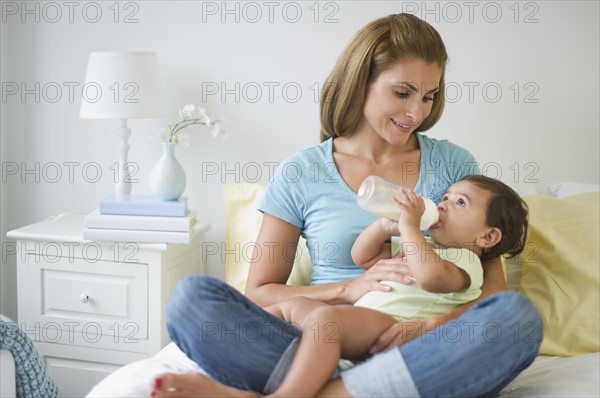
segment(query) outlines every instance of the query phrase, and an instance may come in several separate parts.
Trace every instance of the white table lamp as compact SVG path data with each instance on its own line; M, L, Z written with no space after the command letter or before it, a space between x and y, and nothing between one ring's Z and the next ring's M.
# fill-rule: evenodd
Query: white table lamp
M127 120L135 118L154 118L164 116L164 108L162 92L162 83L159 70L157 54L153 52L92 52L89 57L80 111L80 118L89 119L120 119L121 123L117 131L119 139L119 169L115 192L120 197L131 195L131 183L127 163L128 151L130 147L128 141L131 131L127 125Z

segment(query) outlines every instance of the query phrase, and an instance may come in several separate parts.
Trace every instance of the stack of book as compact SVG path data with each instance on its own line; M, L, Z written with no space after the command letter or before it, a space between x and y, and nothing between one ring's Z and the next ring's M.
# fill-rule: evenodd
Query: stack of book
M159 200L152 196L133 195L123 198L110 195L101 201L99 207L87 215L84 220L83 238L88 240L103 241L154 243L172 243L185 244L190 242L193 237L196 220L196 212L188 209L186 196L173 201Z

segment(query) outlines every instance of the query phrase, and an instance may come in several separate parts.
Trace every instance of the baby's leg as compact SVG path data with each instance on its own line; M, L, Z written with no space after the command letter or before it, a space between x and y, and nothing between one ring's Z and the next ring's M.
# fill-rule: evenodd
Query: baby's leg
M373 345L380 335L397 322L396 319L389 315L373 309L363 307L347 306L345 305L335 309L338 315L335 323L336 333L339 331L339 339L341 347L341 352L340 357L345 359L362 360L369 356L369 350ZM331 322L329 326L331 332Z
M363 359L367 354L369 349L380 335L397 321L390 316L376 310L348 305L317 305L300 323L298 317L292 316L293 321L299 323L302 329L302 340L290 369L282 384L273 395L278 397L293 396L314 396L330 378L336 368L340 358ZM306 310L301 308L298 312Z
M302 296L292 298L264 307L265 311L270 313L287 322L294 324L299 327L311 312L318 307L330 305L323 302Z

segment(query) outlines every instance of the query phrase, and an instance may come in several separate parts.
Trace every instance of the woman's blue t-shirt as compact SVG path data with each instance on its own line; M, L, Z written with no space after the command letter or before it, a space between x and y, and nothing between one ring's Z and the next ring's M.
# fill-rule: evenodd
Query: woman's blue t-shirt
M364 271L353 263L351 256L351 248L361 231L378 217L358 207L355 191L350 189L340 175L333 159L333 139L329 139L319 144L300 151L283 162L278 168L258 205L259 210L281 219L302 229L302 235L306 241L313 265L312 284L330 283L355 278L361 275ZM449 187L467 174L479 174L479 168L472 154L466 150L445 140L436 140L417 133L421 154L419 178L415 187L415 192L438 203ZM405 172L411 171L406 167Z

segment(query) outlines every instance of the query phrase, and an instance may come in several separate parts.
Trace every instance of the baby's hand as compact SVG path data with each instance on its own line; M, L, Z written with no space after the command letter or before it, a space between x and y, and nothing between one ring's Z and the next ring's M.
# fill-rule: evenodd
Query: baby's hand
M423 198L417 195L410 189L405 190L400 188L400 200L394 198L394 199L400 210L401 215L398 222L398 228L401 232L404 228L413 227L419 228L420 224L420 220L425 210L425 204Z

